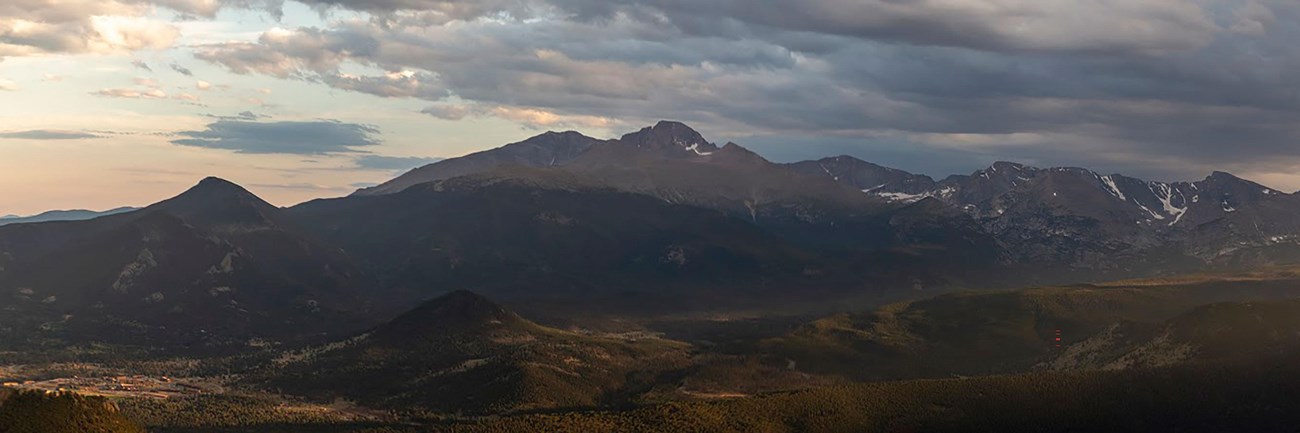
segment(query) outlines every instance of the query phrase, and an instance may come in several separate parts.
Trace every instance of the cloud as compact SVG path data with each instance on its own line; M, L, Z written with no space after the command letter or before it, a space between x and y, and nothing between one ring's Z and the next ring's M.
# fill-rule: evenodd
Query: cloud
M782 0L757 3L741 0L719 0L704 2L679 2L668 0L651 0L628 4L601 5L595 0L559 1L582 14L607 16L617 13L636 13L636 9L648 9L663 16L670 23L686 32L716 34L719 26L708 26L710 20L739 23L750 28L770 28L786 31L819 33L877 41L894 41L908 44L956 47L1005 52L1067 51L1084 52L1153 52L1198 48L1212 41L1219 29L1203 2L1192 0L1150 0L1139 2L1108 0L1081 3L1070 0L1022 0L988 1L954 0L903 2L888 0Z
M934 45L1002 51L1156 51L1194 48L1210 42L1221 28L1212 15L1214 2L1190 0L1150 0L1139 2L1108 0L1081 3L1073 0L940 0L903 2L892 0L776 0L757 2L746 0L713 0L690 2L671 0L610 1L606 0L301 0L306 4L370 12L386 18L386 23L420 23L425 25L504 17L521 21L564 17L593 22L630 18L653 22L672 31L702 36L755 37L760 32L792 32L833 35L876 41L895 41L912 45Z
M430 100L424 113L447 120L494 116L535 128L615 128L665 118L686 120L715 135L744 141L747 136L792 138L789 148L799 148L797 137L834 139L868 148L895 146L904 165L922 166L926 152L956 152L972 161L1014 155L1102 167L1137 168L1136 174L1195 176L1209 167L1247 167L1258 173L1281 173L1300 165L1293 143L1300 141L1300 77L1291 72L1300 69L1300 4L1282 0L1174 0L1077 2L1066 0L940 0L905 2L882 0L669 1L513 0L470 2L447 0L308 0L312 5L370 12L370 19L340 19L323 28L275 28L254 41L197 46L196 57L235 72L310 81L338 89L386 97ZM357 70L400 71L370 76L348 75ZM1126 161L1146 161L1144 169Z
M246 0L150 0L149 3L168 8L183 14L199 16L209 18L215 17L216 13L223 7L250 7L256 5L260 5L265 7L271 3L266 1L254 2Z
M206 117L224 120L256 120L271 117L264 115L258 114L251 111L243 111L231 116L221 115L205 114Z
M19 90L19 86L15 82L11 80L0 78L0 91L14 91Z
M178 136L185 137L171 142L178 145L235 151L239 153L264 154L318 155L355 152L362 148L380 144L379 130L373 126L342 122L333 120L264 122L223 119L209 124L204 130L179 132Z
M170 66L172 70L183 75L188 76L193 76L193 72L189 69L176 63L172 63Z
M161 86L158 81L154 79L145 77L134 78L133 82L137 85L152 88L157 88Z
M246 97L241 99L242 102L253 105L261 107L269 107L273 105L260 98L256 97Z
M332 32L308 28L289 30L276 28L262 33L257 42L240 42L211 45L200 49L195 55L199 59L221 64L238 74L258 73L285 78L306 76L306 72L325 72L336 71L343 62L352 56L363 56L372 54L377 47L376 41L359 38L342 38Z
M616 120L611 118L599 116L564 115L540 109L503 106L489 106L474 104L443 104L426 107L421 112L428 115L446 120L459 120L469 117L492 117L512 121L535 129L569 127L586 128L609 128L620 123Z
M526 12L529 8L541 6L541 2L533 2L513 0L306 0L302 3L318 6L332 7L383 14L398 11L418 11L430 14L435 14L450 19L464 19L481 17L499 12L508 11L515 12L517 16L525 16L520 12Z
M146 71L153 72L153 70L146 62L136 59L138 60L132 60L131 64L138 69L144 70Z
M100 138L100 136L91 133L71 131L49 130L28 130L26 131L20 131L0 132L0 139L46 140L70 140Z
M335 88L386 97L410 97L433 100L444 98L451 95L448 91L437 84L437 80L432 74L426 73L404 72L393 72L378 76L360 76L348 74L327 74L319 76L318 79L330 86Z
M143 50L169 48L180 35L175 26L149 17L153 8L148 2L133 0L13 0L0 3L0 57L25 56L48 54L120 54Z
M360 155L353 160L358 168L374 170L395 171L403 172L415 168L434 163L443 160L443 158L429 157L397 157L374 155Z
M446 120L498 118L536 129L622 129L663 118L686 120L717 138L757 143L775 155L816 157L824 150L880 157L908 168L941 170L996 159L1021 159L1187 179L1214 168L1284 179L1300 167L1294 143L1300 142L1300 47L1300 4L1290 0L769 0L301 0L322 13L343 10L316 27L275 27L252 38L202 38L179 49L234 73L274 77L383 98L417 99L427 115ZM181 20L216 17L222 9L261 9L276 17L285 3L279 0L13 0L0 2L0 57L93 54L155 58L134 52L175 47L181 25L159 21L158 6L178 13ZM93 94L115 98L195 100L204 91L227 88L196 79L194 89L161 91L154 81L142 81L134 88L106 88ZM270 88L238 93L237 103L264 107ZM261 117L231 116L213 120L275 125ZM228 130L204 141L204 147L221 147ZM364 148L324 145L325 154ZM186 77L193 71L174 62L165 64ZM0 90L15 90L18 85L0 79ZM274 148L265 143L230 148ZM142 59L134 65L153 71Z
M105 88L91 94L104 97L130 99L164 99L168 97L167 93L158 89L146 89L142 90L138 89L120 88Z

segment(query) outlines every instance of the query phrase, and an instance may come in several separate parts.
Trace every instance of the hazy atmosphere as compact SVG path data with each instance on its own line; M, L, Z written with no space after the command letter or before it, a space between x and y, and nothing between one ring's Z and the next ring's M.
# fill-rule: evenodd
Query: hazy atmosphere
M1297 0L0 0L0 433L924 433L1053 432L1297 433L1300 419L1300 19Z
M1289 0L1168 0L1075 2L1064 0L793 1L417 0L68 0L17 0L0 7L0 214L30 214L57 208L104 208L152 203L210 174L233 179L280 206L318 197L340 196L427 163L516 141L546 130L577 130L599 138L613 138L664 118L688 122L713 142L736 141L780 163L842 154L937 177L973 171L1001 159L1043 166L1079 166L1159 180L1198 180L1220 169L1290 192L1300 188L1297 116L1300 112L1300 4Z

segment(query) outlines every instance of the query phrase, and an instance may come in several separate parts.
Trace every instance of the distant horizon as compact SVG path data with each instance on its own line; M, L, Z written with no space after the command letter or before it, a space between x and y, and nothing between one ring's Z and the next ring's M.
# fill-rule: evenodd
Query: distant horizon
M426 164L397 172L377 182L355 183L347 186L352 189L337 195L321 195L286 201L277 200L274 186L243 183L237 179L214 175L202 175L188 184L178 181L176 190L172 193L153 198L140 198L141 202L103 207L92 207L80 206L46 209L28 213L22 213L0 210L0 218L16 217L21 218L31 217L53 212L66 212L85 211L102 213L125 208L133 208L140 209L174 196L196 185L205 178L217 178L233 183L247 189L255 195L278 207L289 208L315 200L346 197L356 190L380 184L416 168L450 159L455 159L469 154L454 157L439 158ZM1104 175L1122 175L1152 182L1173 183L1188 183L1203 180L1216 172L1224 172L1287 194L1295 194L1297 190L1278 188L1264 182L1224 170L1211 170L1202 177L1171 180L1146 178L1128 173L1099 170L1089 167L1070 165L1040 165L1009 160L997 160L976 166L968 171L943 174L920 173L854 155L844 154L833 154L805 159L779 160L768 157L761 149L750 148L743 143L735 143L755 152L774 163L783 164L847 156L889 168L901 170L913 174L926 176L938 181L954 176L967 176L989 168L998 163L1012 163L1040 169L1054 169L1067 168L1088 170ZM560 129L534 133L530 138L550 133L576 132L588 136L593 136L574 129ZM497 148L522 141L523 139L469 152L473 153ZM732 140L713 140L706 136L713 144L721 145ZM619 139L624 134L616 134L608 138L592 137L605 140Z

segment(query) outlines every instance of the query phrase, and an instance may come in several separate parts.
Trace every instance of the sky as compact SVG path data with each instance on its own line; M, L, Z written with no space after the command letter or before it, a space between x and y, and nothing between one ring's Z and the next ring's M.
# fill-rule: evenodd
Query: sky
M779 162L845 154L931 176L968 173L1000 159L1042 166L1077 166L1165 181L1195 180L1221 169L1291 192L1300 188L1300 2L1290 0L433 0L5 0L0 3L0 214L34 214L45 210L145 205L175 194L209 175L233 180L279 206L346 194L420 165L510 143L550 130L574 130L609 139L664 119L685 121L715 142L735 141Z

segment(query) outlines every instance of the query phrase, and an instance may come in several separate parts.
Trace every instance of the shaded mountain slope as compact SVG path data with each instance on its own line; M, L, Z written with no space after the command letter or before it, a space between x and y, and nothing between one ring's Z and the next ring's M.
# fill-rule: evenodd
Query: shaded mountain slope
M48 331L81 338L98 337L143 342L155 337L173 342L214 343L231 338L304 336L359 325L344 312L365 308L353 285L360 273L345 255L308 237L278 209L230 182L209 178L176 197L138 211L85 221L14 225L0 228L0 250L4 259L0 273L0 302L17 311L43 311L51 321L42 326ZM16 329L17 334L41 335L32 329Z
M431 180L450 181L453 173L473 180L459 184L512 181L513 185L580 194L618 192L649 196L668 203L718 211L748 222L803 249L824 252L823 263L810 271L854 269L854 273L877 275L884 291L917 286L995 286L987 271L1005 257L998 245L969 215L946 208L940 202L887 204L871 195L820 176L809 175L789 166L773 163L732 142L718 147L684 124L665 121L614 140L594 141L580 153L550 165L531 160L518 164L497 163L520 150L520 143L485 152L494 155L492 164L478 164L486 157L474 156L436 163L394 179L393 184L414 185ZM571 133L548 133L525 142L529 149L542 146L555 151L570 149L552 138L560 136L579 138ZM359 191L356 199L386 195L380 190ZM476 174L448 169L452 166L477 168ZM319 208L311 202L295 210Z
M777 283L804 280L805 267L825 264L824 257L789 244L751 224L708 209L670 204L655 198L608 189L586 177L560 172L519 167L507 175L484 174L419 185L397 194L309 202L291 209L290 213L320 237L342 246L353 256L363 260L383 280L381 285L405 300L428 296L428 291L449 288L471 289L514 302L525 299L556 299L576 306L635 295L624 302L649 307L672 300L678 306L734 301L735 294L792 289Z
M360 196L379 195L396 193L418 184L485 172L508 166L545 167L565 164L601 141L572 131L567 132L549 132L520 142L458 158L447 159L413 170L394 179L374 187L362 189L353 194Z
M790 168L806 175L822 177L829 176L835 181L867 193L883 191L882 198L898 201L925 194L936 189L936 182L928 176L914 174L901 170L882 166L848 156L836 156L813 161L804 161L788 164Z

